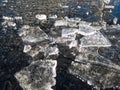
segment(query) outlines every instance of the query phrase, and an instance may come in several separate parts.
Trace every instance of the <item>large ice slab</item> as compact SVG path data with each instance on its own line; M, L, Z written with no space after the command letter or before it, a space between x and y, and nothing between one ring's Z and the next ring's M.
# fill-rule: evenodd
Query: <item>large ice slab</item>
M48 39L48 35L38 27L31 27L28 25L24 25L19 31L18 33L20 37L21 36L23 41L26 42L32 42L32 43L44 41L44 40Z
M16 73L15 76L19 82L21 86L23 89L24 90L52 90L54 89L50 88L56 84L55 78L53 77L56 77L56 71L57 61L55 60L40 60L35 62L34 62L29 66Z
M103 36L102 33L101 34L98 30L95 34L89 35L84 37L80 39L81 43L81 45L79 46L84 47L107 47L111 46L111 44L106 37Z

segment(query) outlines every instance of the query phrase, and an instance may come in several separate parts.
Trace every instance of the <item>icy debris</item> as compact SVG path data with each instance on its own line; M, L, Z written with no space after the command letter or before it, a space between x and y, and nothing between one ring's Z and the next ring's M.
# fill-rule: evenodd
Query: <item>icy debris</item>
M47 47L44 53L44 55L47 59L47 56L49 59L49 57L54 55L58 56L59 52L59 50L57 46L50 46L48 47Z
M54 24L55 27L64 26L68 26L68 22L67 21L63 19L64 20L56 20Z
M111 0L103 0L105 4L109 4Z
M35 57L40 53L44 53L46 49L46 48L49 46L44 44L43 46L41 45L42 46L38 45L33 47L27 54L31 56L31 57ZM39 56L40 56L40 55L39 54Z
M73 28L65 28L67 29L62 29L62 38L70 40L75 40L76 36L76 34L78 30Z
M56 15L50 15L49 18L52 19L57 19L59 17Z
M56 75L56 71L57 61L55 60L38 60L40 61L36 61L31 64L25 68L24 68L20 71L15 74L15 76L19 82L21 87L24 89L22 90L53 90L51 87L55 85L56 83L55 79Z
M47 16L44 14L37 14L35 17L39 20L47 20Z
M89 35L84 37L80 39L81 43L80 47L110 47L111 45L111 44L98 30L95 34Z
M22 17L20 16L15 16L14 19L17 20L22 20Z
M114 6L112 5L105 5L105 8L108 9L114 9Z
M119 19L115 17L113 20L113 23L116 24L117 24L118 20Z
M8 22L7 24L9 25L7 26L16 27L16 23L12 22Z
M48 39L48 35L38 27L31 27L27 25L23 26L18 32L19 36L21 36L23 41L26 42L32 42L30 43L40 42Z
M32 48L31 45L25 45L23 51L25 53L29 52L31 49Z
M91 35L96 33L96 30L99 30L99 28L95 27L85 24L79 24L79 28L78 33L84 35L84 36Z
M3 16L2 19L4 20L13 21L14 19L14 18L6 16Z
M77 6L78 9L82 8L80 7L82 6Z
M7 0L2 0L3 3L7 3L9 1Z
M77 47L78 45L78 41L76 40L72 40L74 41L71 41L68 45L70 49L74 47Z

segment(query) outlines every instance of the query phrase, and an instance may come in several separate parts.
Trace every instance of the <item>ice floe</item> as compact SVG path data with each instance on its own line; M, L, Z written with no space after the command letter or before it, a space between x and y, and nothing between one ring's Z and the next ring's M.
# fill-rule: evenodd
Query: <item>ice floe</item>
M84 47L110 47L111 45L111 44L108 40L108 39L103 36L103 34L98 31L97 32L91 35L86 36L80 39L81 43L81 45L79 46Z

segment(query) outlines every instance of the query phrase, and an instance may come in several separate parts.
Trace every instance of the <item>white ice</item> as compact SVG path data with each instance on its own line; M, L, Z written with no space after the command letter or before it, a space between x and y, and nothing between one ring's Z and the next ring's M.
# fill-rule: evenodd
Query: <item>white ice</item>
M111 46L111 44L106 37L103 36L102 33L101 34L98 30L95 34L89 35L84 37L80 39L81 43L81 45L79 46L84 47L107 47Z

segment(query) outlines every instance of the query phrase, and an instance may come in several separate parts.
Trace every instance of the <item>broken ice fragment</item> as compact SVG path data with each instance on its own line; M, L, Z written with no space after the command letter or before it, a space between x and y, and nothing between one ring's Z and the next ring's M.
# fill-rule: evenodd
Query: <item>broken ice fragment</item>
M23 52L27 53L28 52L30 51L32 47L29 45L25 45L24 48Z
M25 42L29 42L34 43L43 41L47 39L48 39L48 35L38 27L31 27L27 25L23 26L18 32L19 36L21 36L23 41Z
M55 15L50 15L49 18L51 19L55 19L59 16Z
M117 24L118 20L119 19L115 17L113 20L113 23L116 24Z
M84 47L110 47L111 45L111 43L106 39L108 38L106 38L101 34L103 33L100 33L99 31L94 34L86 36L80 39L81 43L81 45L79 46Z
M99 28L95 27L85 24L79 24L79 28L78 33L81 34L85 36L94 34L96 31L97 30L99 30Z
M103 0L105 4L109 4L111 0Z
M38 60L40 61L36 61L32 63L32 64L25 68L15 74L15 76L19 82L21 87L24 89L22 90L53 90L51 87L55 85L56 83L55 79L56 75L56 71L57 61L55 60Z
M67 47L68 45L70 49L74 47L77 47L78 43L78 41L76 40L72 40L74 41L69 41L71 42L67 43Z
M79 30L72 28L65 28L67 29L62 29L62 38L70 40L75 40L76 36L76 32Z
M56 20L54 26L56 27L59 26L57 27L62 26L68 26L68 22L65 20Z
M37 14L35 17L39 20L47 20L47 16L44 14Z
M51 56L58 56L59 52L59 48L58 50L57 46L50 46L48 47L47 47L44 53L45 57L48 58Z

